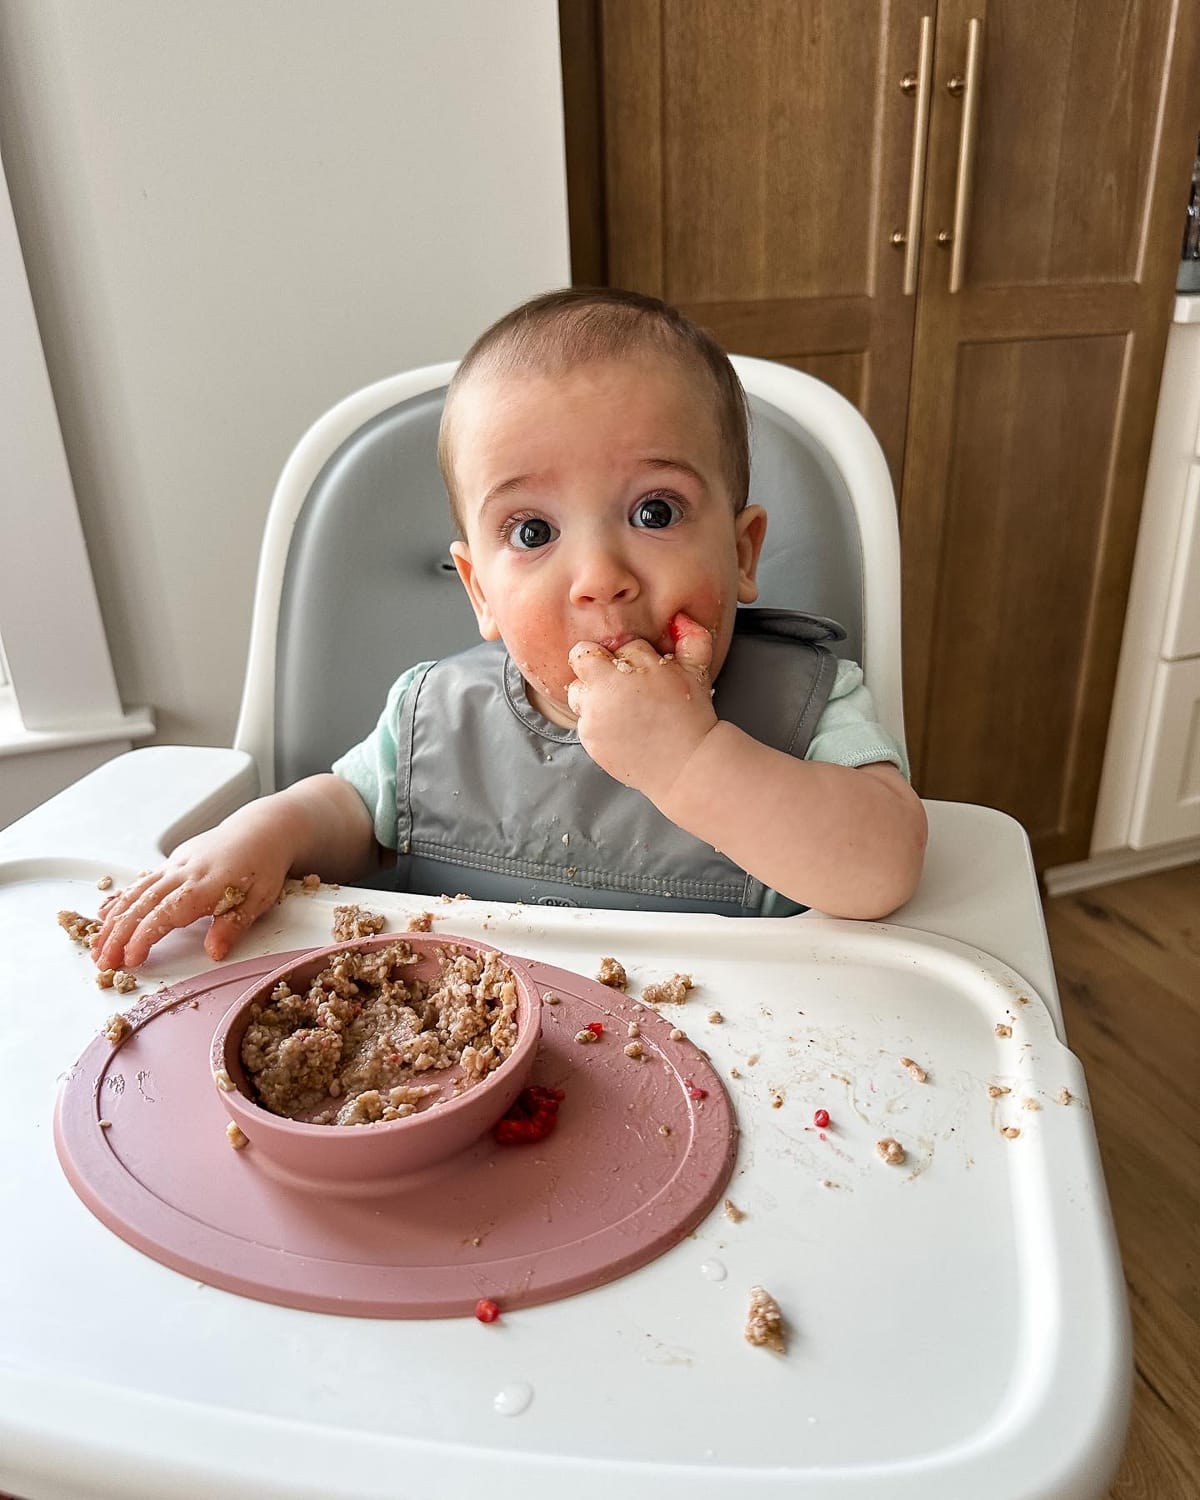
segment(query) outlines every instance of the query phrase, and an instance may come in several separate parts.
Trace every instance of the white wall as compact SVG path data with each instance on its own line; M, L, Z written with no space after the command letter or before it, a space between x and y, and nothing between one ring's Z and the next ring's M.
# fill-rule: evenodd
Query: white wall
M122 701L152 706L162 742L229 743L245 660L256 552L269 495L286 456L309 423L347 392L396 370L457 356L491 319L530 293L569 281L556 0L0 0L0 144ZM53 560L46 560L47 608L53 608Z

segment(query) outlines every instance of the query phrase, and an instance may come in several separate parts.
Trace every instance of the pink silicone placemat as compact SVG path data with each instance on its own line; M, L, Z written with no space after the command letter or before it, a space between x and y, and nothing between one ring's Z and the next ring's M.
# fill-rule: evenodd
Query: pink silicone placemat
M274 1178L250 1147L234 1152L225 1137L226 1118L209 1071L209 1043L220 1016L251 982L294 955L274 954L219 968L151 996L129 1014L135 1030L117 1047L98 1037L62 1085L55 1118L55 1141L63 1170L84 1204L115 1233L156 1260L204 1282L247 1296L298 1308L371 1317L436 1317L469 1314L482 1296L510 1309L549 1301L611 1281L664 1253L693 1229L716 1203L732 1170L737 1134L733 1110L717 1074L694 1043L669 1039L675 1021L579 974L519 959L540 989L558 995L559 1004L544 1005L541 1043L530 1081L565 1090L556 1130L540 1143L501 1147L489 1135L459 1156L383 1189L337 1196ZM626 1056L627 1022L639 1021L645 1062ZM600 1042L581 1046L574 1035L595 1020L606 1027Z

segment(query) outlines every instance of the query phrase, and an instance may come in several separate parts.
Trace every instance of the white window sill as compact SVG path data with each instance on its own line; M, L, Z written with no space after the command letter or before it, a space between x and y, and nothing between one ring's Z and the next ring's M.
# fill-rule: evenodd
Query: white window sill
M154 717L148 708L129 710L105 722L96 722L52 730L29 730L22 722L13 690L10 686L0 687L0 758L122 740L143 739L154 734Z

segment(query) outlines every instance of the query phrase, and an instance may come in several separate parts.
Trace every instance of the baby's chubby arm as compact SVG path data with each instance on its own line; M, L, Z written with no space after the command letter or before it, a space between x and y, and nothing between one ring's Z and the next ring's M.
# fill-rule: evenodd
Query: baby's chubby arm
M761 744L729 722L717 720L710 696L711 637L699 624L680 614L672 624L678 638L674 659L663 659L647 641L631 642L614 656L595 643L580 642L569 655L577 680L570 685L568 700L578 718L580 739L592 758L616 779L642 792L674 823L718 849L759 880L793 900L836 916L877 920L910 898L920 877L926 834L925 809L900 772L888 763L852 768L801 760Z
M288 873L315 871L332 880L352 880L371 867L376 849L372 817L352 785L331 774L320 774L239 808L218 826L180 844L163 865L116 893L100 910L103 925L90 950L99 967L133 969L145 961L153 945L172 930L186 926L221 907L228 888L244 893L240 903L214 917L203 946L211 959L222 961L247 928L276 902Z

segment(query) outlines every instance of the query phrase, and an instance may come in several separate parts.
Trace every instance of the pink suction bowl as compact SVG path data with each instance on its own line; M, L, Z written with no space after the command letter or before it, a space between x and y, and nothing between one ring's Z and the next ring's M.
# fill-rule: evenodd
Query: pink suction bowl
M443 1161L473 1144L505 1114L527 1082L538 1047L542 997L519 962L501 954L517 985L517 1040L508 1058L486 1077L457 1095L434 1099L415 1114L399 1120L349 1126L311 1124L277 1116L256 1103L239 1054L253 1005L265 1001L283 979L296 991L306 988L337 953L372 950L403 939L421 959L412 969L415 977L429 979L437 973L439 951L459 951L482 957L500 951L485 943L405 932L380 935L327 947L280 966L247 989L222 1017L211 1042L211 1065L215 1079L223 1068L235 1088L217 1090L227 1112L246 1137L258 1157L285 1176L331 1191L359 1191ZM450 1088L458 1073L456 1069L425 1076Z

